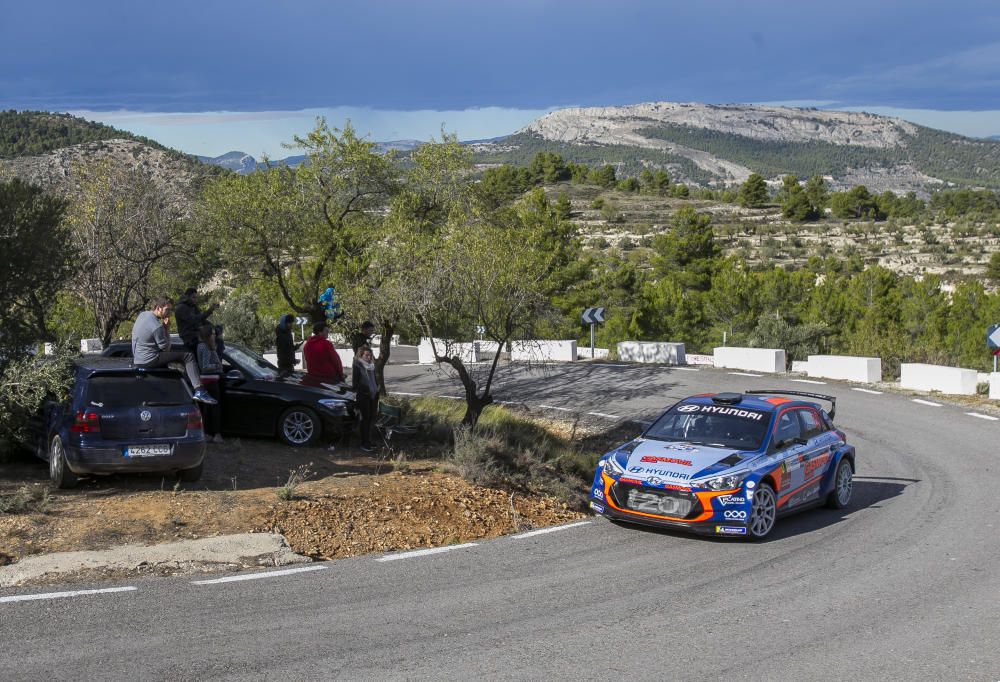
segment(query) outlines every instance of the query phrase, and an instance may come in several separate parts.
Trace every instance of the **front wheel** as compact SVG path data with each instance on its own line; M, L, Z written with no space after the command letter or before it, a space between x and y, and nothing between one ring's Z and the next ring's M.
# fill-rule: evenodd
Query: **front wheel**
M750 538L754 540L761 540L770 533L774 526L776 518L776 496L770 485L766 483L761 483L754 492L750 515L748 522L748 533Z
M853 490L853 467L848 459L842 458L838 464L835 475L834 483L834 487L827 497L826 506L832 509L843 509L850 503Z
M50 442L49 449L49 467L50 481L53 486L60 489L67 489L75 487L79 479L76 474L71 471L68 465L66 458L65 448L59 435L55 435Z
M309 408L301 406L294 406L282 413L278 423L278 434L280 439L289 446L300 447L314 444L320 437L322 429L321 423L316 412Z

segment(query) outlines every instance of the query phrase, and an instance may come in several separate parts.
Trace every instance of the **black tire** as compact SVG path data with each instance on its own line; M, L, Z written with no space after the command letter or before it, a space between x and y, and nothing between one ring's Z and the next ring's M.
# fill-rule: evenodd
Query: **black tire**
M834 485L826 500L826 506L831 509L842 509L850 505L853 489L853 466L848 459L842 458L838 464L834 479Z
M760 540L766 537L773 529L776 519L776 507L777 499L773 488L767 483L761 482L754 491L750 514L747 523L747 537L752 540Z
M277 430L278 436L285 444L295 447L303 447L315 444L319 439L322 433L322 424L316 412L306 406L294 406L285 410L279 418Z
M188 469L180 470L178 474L179 479L184 482L196 482L201 478L203 471L203 463L200 463L196 466Z
M79 480L78 476L70 470L66 457L65 448L59 435L54 435L49 444L49 471L50 481L53 486L59 489L69 489L75 487Z

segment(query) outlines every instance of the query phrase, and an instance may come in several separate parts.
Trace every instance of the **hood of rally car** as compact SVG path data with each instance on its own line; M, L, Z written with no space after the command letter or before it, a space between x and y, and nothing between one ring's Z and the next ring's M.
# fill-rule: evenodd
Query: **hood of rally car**
M740 461L740 451L732 448L723 448L679 442L668 442L653 440L638 439L620 450L618 460L625 468L625 476L653 485L686 485L693 478L697 477L711 467L718 471L732 466ZM723 460L728 460L722 468L714 467Z

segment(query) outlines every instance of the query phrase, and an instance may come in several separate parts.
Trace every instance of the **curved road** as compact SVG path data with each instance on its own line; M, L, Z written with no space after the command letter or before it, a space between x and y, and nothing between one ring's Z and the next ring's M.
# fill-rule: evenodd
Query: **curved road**
M0 679L417 679L626 677L640 679L1000 679L1000 492L1000 422L975 417L957 406L915 403L909 395L865 393L834 382L822 386L713 370L688 371L636 366L574 365L537 372L520 371L501 380L498 397L584 413L650 418L673 399L704 391L783 387L838 395L837 422L858 449L854 502L846 511L815 510L782 520L766 543L752 544L613 525L601 519L525 537L506 537L435 554L393 557L368 556L321 565L321 569L244 581L194 583L194 579L148 579L127 583L133 590L55 599L3 601L56 588L0 592ZM423 368L395 368L389 385L400 392L447 395L457 390Z

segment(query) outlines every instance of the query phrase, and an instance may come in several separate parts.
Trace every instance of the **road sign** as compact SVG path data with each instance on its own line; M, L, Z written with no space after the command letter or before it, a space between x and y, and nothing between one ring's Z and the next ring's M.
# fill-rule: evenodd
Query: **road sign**
M481 325L477 325L476 329L476 333L479 334L484 334L485 332L485 326Z
M295 324L301 326L308 324L309 320L309 318L305 317L296 317Z
M582 320L584 324L589 324L602 323L606 320L604 319L605 308L601 307L597 307L593 308L589 308L584 310L582 314Z
M1000 350L1000 324L991 326L987 331L986 338L987 345L990 350L995 351Z

